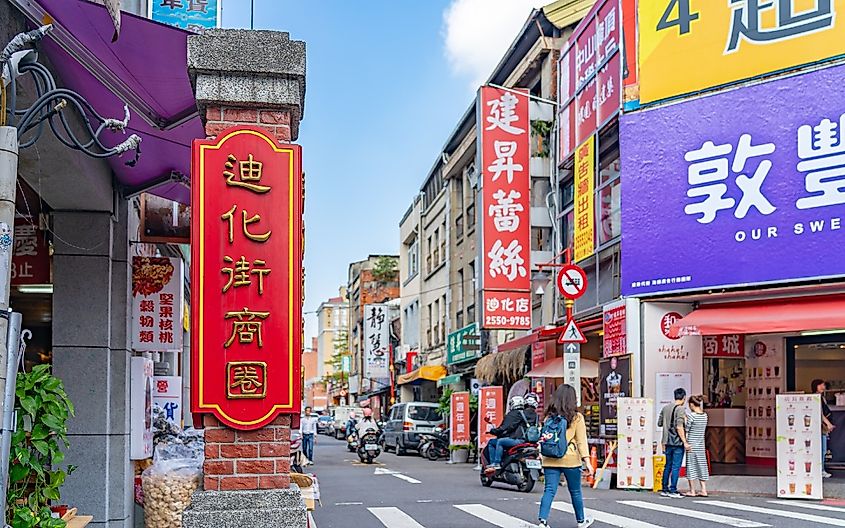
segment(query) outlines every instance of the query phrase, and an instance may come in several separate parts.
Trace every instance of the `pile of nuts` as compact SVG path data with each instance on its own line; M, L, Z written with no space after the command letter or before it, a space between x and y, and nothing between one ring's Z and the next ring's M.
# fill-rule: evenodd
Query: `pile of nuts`
M143 487L145 499L144 507L146 528L182 528L182 513L189 506L192 495L200 483L200 474L177 474L149 474L143 476Z

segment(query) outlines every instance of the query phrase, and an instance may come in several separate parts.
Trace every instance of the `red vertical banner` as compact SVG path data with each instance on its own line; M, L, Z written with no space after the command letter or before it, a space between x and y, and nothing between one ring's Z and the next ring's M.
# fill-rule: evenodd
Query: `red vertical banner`
M495 435L489 434L489 430L500 425L503 419L504 413L504 388L500 386L480 387L478 405L479 409L478 416L478 448L482 449L486 446L490 439L495 438Z
M192 176L192 413L212 413L225 424L238 429L255 429L266 425L281 413L296 414L300 412L300 384L302 317L302 186L301 151L298 145L280 144L264 130L254 127L229 128L214 139L193 141Z
M451 394L450 421L451 445L462 446L469 445L471 441L470 434L470 392L456 392Z
M624 100L626 103L631 102L637 102L639 98L638 71L638 63L637 48L638 44L637 23L637 6L638 0L621 0L621 6L623 29L623 45L624 59L622 67L622 72L624 91Z
M483 215L482 244L482 286L485 292L523 292L521 299L511 296L504 304L501 295L485 295L491 299L484 303L483 328L530 329L530 299L527 307L523 299L530 293L530 140L529 99L527 91L508 90L486 86L480 89L478 100L478 133L482 172L482 211Z

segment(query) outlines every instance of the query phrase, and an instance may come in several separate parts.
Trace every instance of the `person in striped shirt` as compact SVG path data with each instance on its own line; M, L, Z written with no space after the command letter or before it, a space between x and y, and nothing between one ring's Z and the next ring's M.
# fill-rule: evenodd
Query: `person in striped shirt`
M710 478L706 452L706 429L708 422L708 416L704 411L704 396L697 395L689 397L689 411L686 416L685 428L687 443L687 477L691 491L683 495L689 497L707 497L706 481ZM700 487L700 492L696 492L696 481Z

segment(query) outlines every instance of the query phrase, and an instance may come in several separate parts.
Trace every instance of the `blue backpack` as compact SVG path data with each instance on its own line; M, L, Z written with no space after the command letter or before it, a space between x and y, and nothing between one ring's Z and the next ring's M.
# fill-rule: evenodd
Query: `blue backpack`
M568 427L567 420L561 416L555 416L547 419L542 427L540 448L542 456L550 458L563 458L567 451L570 443L566 438L566 431Z

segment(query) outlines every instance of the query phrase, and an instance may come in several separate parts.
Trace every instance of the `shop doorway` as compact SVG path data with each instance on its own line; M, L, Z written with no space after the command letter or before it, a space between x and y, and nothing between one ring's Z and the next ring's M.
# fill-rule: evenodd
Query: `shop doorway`
M827 470L839 477L845 476L845 360L845 333L831 334L787 338L786 357L787 391L810 393L812 381L819 379L826 381L827 387L824 397L831 411L830 420L836 428L829 434Z

